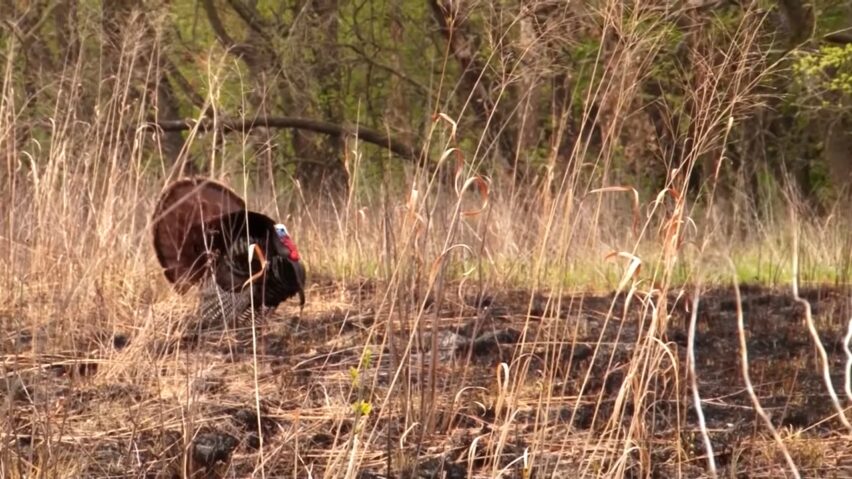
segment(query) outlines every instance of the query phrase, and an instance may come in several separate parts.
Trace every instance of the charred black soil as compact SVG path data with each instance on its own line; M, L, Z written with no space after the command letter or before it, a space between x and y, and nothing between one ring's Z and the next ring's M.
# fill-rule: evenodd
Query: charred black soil
M667 297L668 325L664 334L650 338L659 298L641 296L553 295L506 291L444 297L442 301L428 301L422 315L413 307L386 304L369 288L342 289L329 285L312 289L309 306L299 318L293 305L284 305L253 334L250 328L201 332L162 324L173 319L154 317L124 331L97 335L74 351L43 353L38 331L7 332L3 345L5 377L0 388L6 408L1 461L25 477L35 457L47 454L57 476L84 477L246 477L263 471L267 477L514 477L573 477L602 475L611 470L628 477L702 477L708 474L706 453L697 423L686 364L690 292ZM822 364L805 322L805 307L793 300L789 290L744 287L742 303L750 373L758 397L804 477L847 477L852 474L852 447L823 382ZM769 477L785 473L785 462L770 433L755 412L742 376L734 289L720 287L701 294L695 344L698 387L716 464L726 477ZM829 358L832 382L843 407L847 407L845 335L850 315L850 291L824 287L803 290ZM654 359L637 353L652 346L660 352Z

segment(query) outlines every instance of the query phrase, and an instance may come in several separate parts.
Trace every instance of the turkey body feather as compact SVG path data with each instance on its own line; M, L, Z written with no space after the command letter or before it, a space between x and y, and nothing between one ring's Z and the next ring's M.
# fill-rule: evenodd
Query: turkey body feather
M209 220L203 227L207 233L209 249L216 255L214 270L216 282L222 289L234 292L250 287L247 283L254 274L261 270L263 266L258 256L249 257L249 248L252 244L260 248L268 262L265 273L260 278L259 284L251 283L256 301L268 307L275 307L281 302L298 294L304 304L303 288L305 277L305 270L300 261L292 259L293 253L281 240L275 229L275 222L270 218L262 214L250 211L237 211Z

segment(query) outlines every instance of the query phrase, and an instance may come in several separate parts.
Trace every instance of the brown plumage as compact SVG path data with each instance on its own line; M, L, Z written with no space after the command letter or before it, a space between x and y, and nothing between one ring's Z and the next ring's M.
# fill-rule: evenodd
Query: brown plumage
M165 189L155 209L153 220L153 241L155 250L166 277L182 294L195 285L200 285L201 300L199 313L203 327L238 320L250 313L252 304L256 312L263 312L264 308L275 308L280 302L299 294L300 304L304 304L305 271L295 245L284 227L263 214L247 210L245 201L231 189L217 182L202 178L191 178L174 182Z

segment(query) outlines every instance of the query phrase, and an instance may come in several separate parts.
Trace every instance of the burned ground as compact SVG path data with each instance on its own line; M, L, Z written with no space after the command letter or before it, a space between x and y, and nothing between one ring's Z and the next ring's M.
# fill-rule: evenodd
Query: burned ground
M652 374L635 374L639 348L645 348L657 298L581 294L561 296L514 291L445 296L441 301L428 301L421 315L415 308L384 304L377 288L340 288L330 283L312 288L310 305L299 318L293 305L284 306L253 335L250 328L199 332L153 309L133 327L93 337L74 351L44 353L39 343L46 331L8 331L3 344L6 375L0 391L5 401L3 467L26 476L37 459L63 477L247 477L262 470L269 477L548 477L575 477L616 471L627 477L703 477L709 473L686 374L688 293L668 297L669 327L657 343L661 355ZM852 450L822 380L821 363L804 321L804 307L794 301L788 289L742 288L750 373L758 395L804 477L843 477L852 473ZM701 294L695 348L699 390L717 467L743 478L784 475L785 461L753 408L741 376L735 298L732 288L718 288ZM850 312L848 291L824 287L805 290L830 361L833 385L846 405L844 337ZM629 429L634 442L625 447L624 438Z

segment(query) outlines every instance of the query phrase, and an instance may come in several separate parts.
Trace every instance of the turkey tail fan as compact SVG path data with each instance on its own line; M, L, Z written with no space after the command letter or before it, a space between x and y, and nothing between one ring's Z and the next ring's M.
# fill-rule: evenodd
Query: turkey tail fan
M163 191L157 204L153 218L153 243L157 258L164 271L166 278L182 293L203 279L207 260L208 245L204 234L198 234L198 229L215 218L246 209L245 201L231 189L220 183L204 178L187 178L175 182Z

